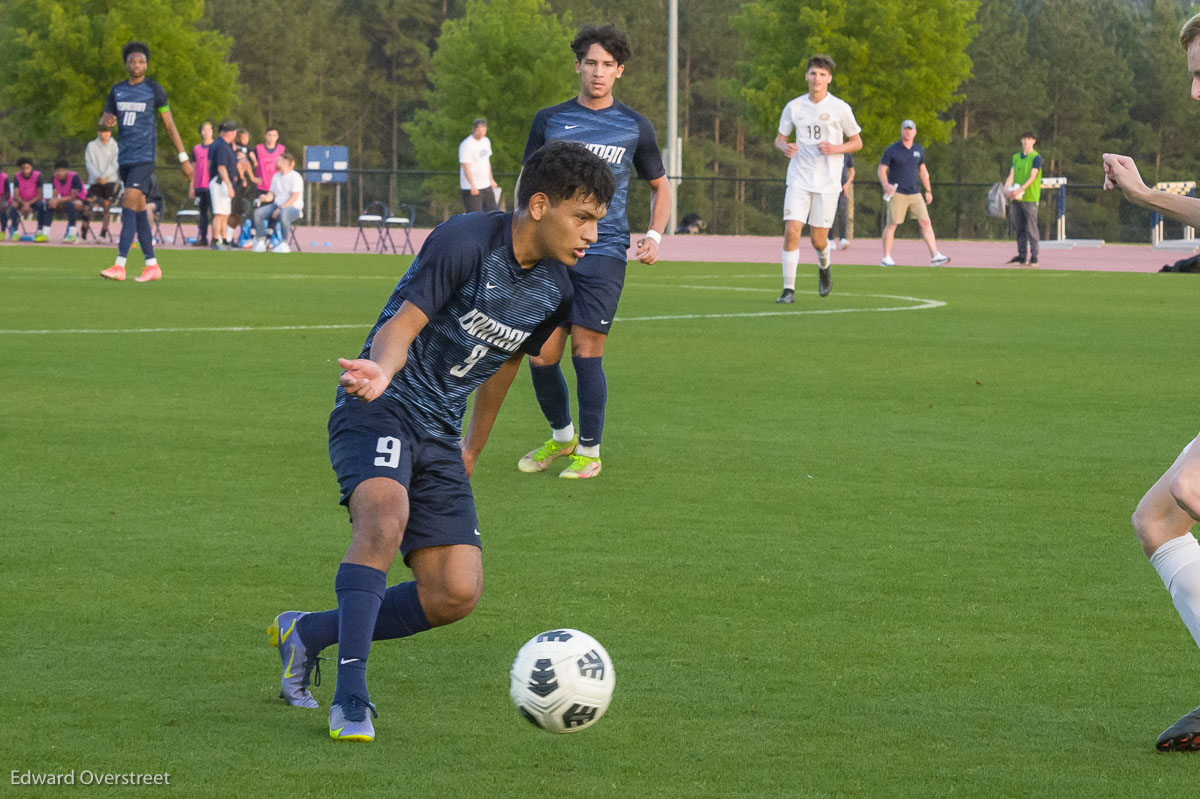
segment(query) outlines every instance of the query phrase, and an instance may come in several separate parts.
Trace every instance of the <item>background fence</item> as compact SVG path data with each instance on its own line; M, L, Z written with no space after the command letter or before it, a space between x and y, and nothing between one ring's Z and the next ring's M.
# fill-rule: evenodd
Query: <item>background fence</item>
M305 224L354 226L361 211L372 202L381 201L394 211L400 203L414 206L416 227L430 227L461 211L457 172L435 172L415 170L350 169L348 184L312 184L312 207L305 209ZM706 221L708 234L781 236L784 181L778 178L689 176L678 179L680 217L693 212ZM1123 201L1119 192L1104 192L1099 185L1067 184L1066 189L1066 237L1077 239L1101 239L1112 242L1146 243L1150 241L1151 213ZM989 240L1009 238L1013 235L1010 221L987 216L985 199L992 184L934 182L934 201L929 208L935 232L940 238ZM872 179L854 183L853 232L856 237L879 238L886 220L881 187ZM178 208L191 207L184 178L174 166L160 165L156 171L166 198L166 219L173 219ZM631 229L638 231L648 223L649 187L643 180L631 180L629 204ZM1039 220L1043 240L1055 237L1057 189L1043 189ZM501 173L495 177L503 189L502 205L510 210L517 173ZM1183 238L1183 226L1168 220L1163 236L1168 239ZM896 231L899 238L917 238L916 224L904 224ZM87 177L82 165L71 167ZM43 179L49 180L51 169L43 170Z

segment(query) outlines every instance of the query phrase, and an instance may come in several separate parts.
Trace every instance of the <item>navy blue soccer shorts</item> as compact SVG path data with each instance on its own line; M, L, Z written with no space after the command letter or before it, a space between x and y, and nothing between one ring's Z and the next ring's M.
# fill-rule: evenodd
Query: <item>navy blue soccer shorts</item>
M155 163L149 162L145 163L119 165L119 176L125 187L139 190L144 194L148 194L151 179L153 175Z
M574 297L568 321L570 325L575 325L607 335L615 317L626 274L626 260L617 257L601 255L586 255L567 271L574 290Z
M352 397L332 411L328 424L330 459L341 489L340 503L347 506L354 489L365 480L377 477L391 478L407 488L409 498L409 516L401 544L401 552L406 561L412 550L435 546L463 544L482 548L473 494L457 442L432 435L409 417L401 405L387 397L380 397L370 403Z

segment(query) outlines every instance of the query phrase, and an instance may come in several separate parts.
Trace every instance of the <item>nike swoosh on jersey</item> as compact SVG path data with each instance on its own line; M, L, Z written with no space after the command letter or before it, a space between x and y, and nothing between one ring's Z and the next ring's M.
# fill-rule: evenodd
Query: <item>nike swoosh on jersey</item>
M489 282L485 282L486 288L488 289L492 289L497 288L497 284L492 284Z
M564 125L564 129L569 130L574 129L580 127L577 125Z

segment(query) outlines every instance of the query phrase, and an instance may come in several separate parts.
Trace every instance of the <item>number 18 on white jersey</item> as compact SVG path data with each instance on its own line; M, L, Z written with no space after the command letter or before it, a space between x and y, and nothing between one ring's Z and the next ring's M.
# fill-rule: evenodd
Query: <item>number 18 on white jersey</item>
M849 104L829 93L819 102L814 104L806 94L791 100L785 107L781 116L778 133L789 138L794 131L798 150L790 160L787 175L787 185L814 193L835 193L841 190L841 177L844 155L822 155L818 148L821 143L828 142L837 145L844 143L845 139L859 134L861 130Z

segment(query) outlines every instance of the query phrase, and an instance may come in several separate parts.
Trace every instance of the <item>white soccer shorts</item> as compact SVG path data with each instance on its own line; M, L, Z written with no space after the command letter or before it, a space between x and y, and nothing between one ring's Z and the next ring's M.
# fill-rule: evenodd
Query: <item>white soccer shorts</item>
M837 211L839 192L823 193L810 192L788 185L785 194L783 217L785 221L803 221L812 227L827 229L831 228Z

